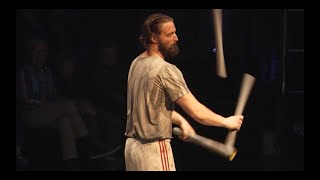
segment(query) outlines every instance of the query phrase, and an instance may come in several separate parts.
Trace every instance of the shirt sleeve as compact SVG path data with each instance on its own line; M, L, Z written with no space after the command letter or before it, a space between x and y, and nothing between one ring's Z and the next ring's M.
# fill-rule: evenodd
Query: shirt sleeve
M29 97L28 96L27 90L28 86L28 84L26 80L27 76L26 78L26 70L25 68L21 68L19 72L18 73L18 80L17 78L18 84L18 95L19 101L20 99L22 103L30 103L31 98Z
M160 76L162 83L166 92L170 97L172 101L175 101L181 97L189 93L190 93L190 91L186 84L186 83L181 72L175 65L169 64L170 65L166 66Z

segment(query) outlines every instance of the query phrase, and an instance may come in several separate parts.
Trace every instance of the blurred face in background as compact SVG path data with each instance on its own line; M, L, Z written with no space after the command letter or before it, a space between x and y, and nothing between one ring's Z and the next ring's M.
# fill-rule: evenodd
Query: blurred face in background
M61 71L62 77L66 80L71 80L73 76L75 70L74 63L73 64L72 60L68 60L70 59L66 60L62 63L62 64L60 68L60 73Z
M115 64L117 60L116 57L116 49L111 47L104 47L102 50L102 60L103 64L108 65L106 66L111 66Z
M35 42L34 42L32 46L32 63L38 66L39 68L46 64L48 52L48 47L47 43L39 41Z

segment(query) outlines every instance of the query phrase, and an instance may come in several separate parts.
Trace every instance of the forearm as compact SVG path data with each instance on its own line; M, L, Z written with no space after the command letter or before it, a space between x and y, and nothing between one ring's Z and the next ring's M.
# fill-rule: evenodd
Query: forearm
M193 114L193 118L200 123L204 125L213 126L222 127L226 127L225 122L226 122L224 117L220 115L215 113L202 104L200 102L197 108L195 113Z
M224 117L215 113L202 104L190 93L189 93L176 101L183 110L195 120L201 124L209 126L226 127L225 121Z
M173 111L171 121L172 119L172 123L177 125L181 127L182 123L184 123L186 121L185 118L175 111Z
M179 137L183 140L187 140L188 135L189 136L192 136L196 134L195 130L192 127L189 123L185 118L175 111L173 111L172 118L172 123L176 124L177 125L182 129L182 136Z

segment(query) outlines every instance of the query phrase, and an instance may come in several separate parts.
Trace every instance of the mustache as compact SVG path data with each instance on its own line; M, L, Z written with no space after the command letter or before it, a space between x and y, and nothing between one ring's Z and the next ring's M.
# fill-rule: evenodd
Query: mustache
M174 48L178 48L178 44L176 43L174 44L173 44L168 48L170 49Z
M173 57L176 56L179 52L179 48L177 44L177 43L173 44L169 47L169 48L167 52L167 54L169 57Z

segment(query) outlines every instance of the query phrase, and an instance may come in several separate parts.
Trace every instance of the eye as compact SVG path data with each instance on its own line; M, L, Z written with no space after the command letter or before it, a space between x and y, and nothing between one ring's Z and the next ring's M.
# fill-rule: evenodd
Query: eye
M171 33L169 33L168 36L170 37L174 35L176 33L173 32Z

